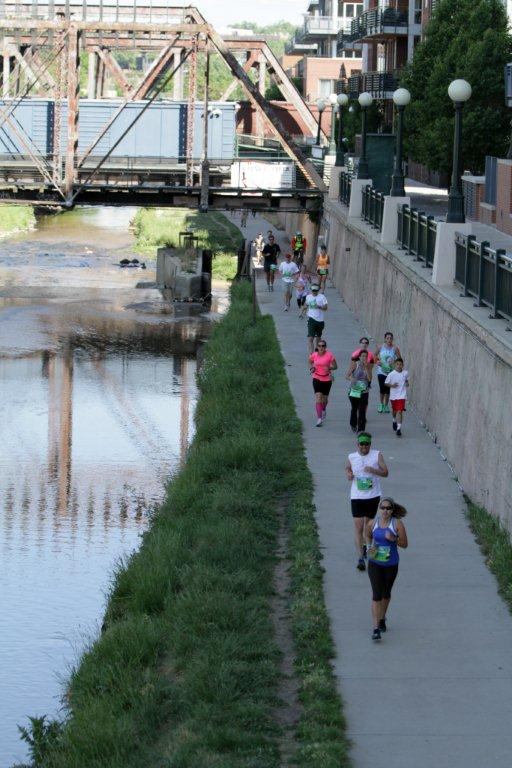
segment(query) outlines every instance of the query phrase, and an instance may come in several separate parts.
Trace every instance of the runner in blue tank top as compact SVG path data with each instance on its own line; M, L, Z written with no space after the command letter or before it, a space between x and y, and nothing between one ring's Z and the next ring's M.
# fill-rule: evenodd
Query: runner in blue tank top
M372 596L373 640L381 640L381 632L386 632L386 614L391 597L391 591L398 572L399 556L398 547L406 548L408 544L406 530L401 520L407 513L404 507L396 503L393 499L385 497L380 502L376 518L367 524L367 540L372 542L367 551L368 559L368 572L372 588Z

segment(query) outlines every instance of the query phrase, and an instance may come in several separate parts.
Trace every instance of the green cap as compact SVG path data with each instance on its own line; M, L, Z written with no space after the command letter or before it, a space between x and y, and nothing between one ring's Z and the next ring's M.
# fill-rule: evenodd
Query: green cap
M358 443L363 445L367 445L372 443L371 438L370 438L366 435L360 435L362 436L358 437Z

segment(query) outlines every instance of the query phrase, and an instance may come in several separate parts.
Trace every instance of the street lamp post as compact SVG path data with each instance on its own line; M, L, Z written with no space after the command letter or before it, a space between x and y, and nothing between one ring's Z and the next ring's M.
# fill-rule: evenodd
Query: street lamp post
M367 108L372 104L373 100L371 94L367 92L364 92L359 95L358 100L361 107L362 119L362 133L361 156L359 162L357 177L359 179L369 179L368 163L366 153L367 125Z
M320 147L322 116L326 106L326 102L322 99L318 99L316 103L319 117L318 118L318 125L316 145Z
M338 142L336 156L336 161L335 165L339 167L343 167L345 162L344 158L343 135L343 107L347 105L348 101L348 96L341 92L337 97L339 116L338 133Z
M461 151L462 129L462 111L464 103L471 97L472 90L470 84L466 81L462 79L458 79L451 82L447 92L454 104L455 116L452 176L448 199L448 208L446 219L448 223L465 223L464 204L464 198L462 188L462 166Z
M335 127L336 119L337 93L331 93L329 97L329 101L331 105L331 124L330 137L329 150L328 152L329 156L335 156L336 154Z
M398 114L395 159L390 195L396 197L404 197L405 193L402 154L403 156L403 120L405 107L410 103L411 95L407 89L403 88L399 88L393 94L393 101L397 108Z

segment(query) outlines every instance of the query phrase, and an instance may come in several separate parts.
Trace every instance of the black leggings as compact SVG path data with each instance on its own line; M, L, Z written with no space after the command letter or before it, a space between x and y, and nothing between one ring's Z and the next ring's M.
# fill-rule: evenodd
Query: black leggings
M368 405L368 392L363 392L359 398L349 396L351 405L350 426L358 431L364 431L366 426L366 413Z
M389 599L391 596L391 591L398 572L398 564L389 566L381 566L369 560L368 565L368 573L370 580L373 594L372 599L378 602L384 599Z

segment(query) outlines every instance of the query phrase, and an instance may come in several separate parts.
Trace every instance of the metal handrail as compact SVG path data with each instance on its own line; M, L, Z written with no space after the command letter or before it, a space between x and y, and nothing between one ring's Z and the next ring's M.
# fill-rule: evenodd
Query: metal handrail
M341 172L339 178L339 198L340 202L349 207L350 201L352 179L352 174L345 172Z
M351 26L351 37L355 40L368 36L382 33L385 28L393 27L394 28L408 28L408 16L407 12L391 8L386 8L377 10L368 10L352 21Z
M504 249L493 249L487 241L477 242L475 235L467 235L457 232L455 236L456 256L455 283L463 289L461 296L466 297L473 296L476 300L475 307L488 306L492 311L490 318L504 318L512 322L512 257L508 255Z
M414 255L416 261L423 261L425 267L433 267L435 246L437 234L437 224L433 215L429 215L407 205L408 204L398 205L398 218L397 241L400 247L406 250L408 254Z
M369 184L362 188L362 211L361 218L377 229L377 230L381 232L382 226L384 203L384 195Z

